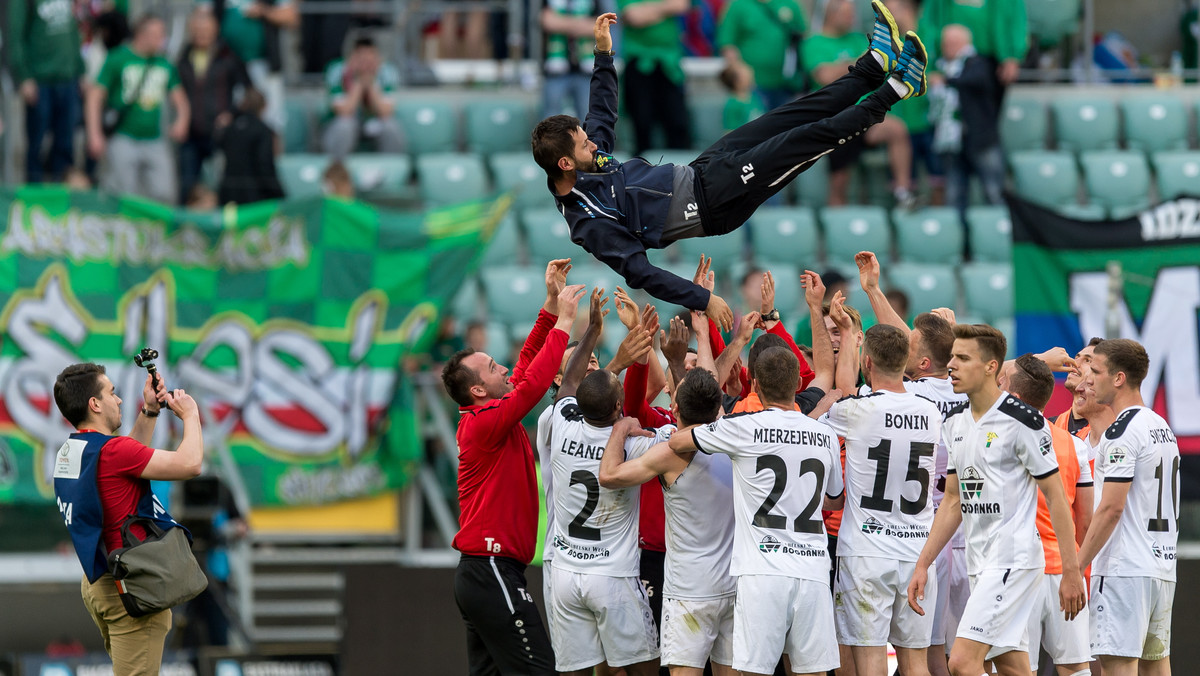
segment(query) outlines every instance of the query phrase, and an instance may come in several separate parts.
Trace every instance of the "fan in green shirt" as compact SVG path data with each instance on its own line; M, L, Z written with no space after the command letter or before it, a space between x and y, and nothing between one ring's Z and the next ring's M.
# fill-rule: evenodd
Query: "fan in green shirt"
M941 36L943 27L952 24L961 24L971 31L976 51L980 55L994 58L998 64L998 76L1002 84L1010 84L1016 80L1020 63L1028 49L1028 27L1025 0L924 0L919 33L925 36ZM928 39L926 44L931 65L936 64L940 56L940 39Z
M774 108L792 98L803 90L804 68L797 48L807 27L803 9L796 0L730 0L718 26L717 43L726 62L744 61L753 70L756 82L769 107Z
M723 129L727 133L742 126L766 112L765 104L760 94L756 89L753 72L745 63L737 62L728 65L720 74L721 83L729 90L729 97L726 101L723 111L722 122Z

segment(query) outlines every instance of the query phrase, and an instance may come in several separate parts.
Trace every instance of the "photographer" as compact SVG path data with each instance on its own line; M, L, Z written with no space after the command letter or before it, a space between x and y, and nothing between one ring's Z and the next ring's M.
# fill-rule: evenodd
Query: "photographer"
M54 487L58 505L85 574L81 589L84 604L100 630L117 676L158 673L171 617L169 610L136 618L128 615L108 566L108 554L122 548L121 522L130 514L149 519L165 530L179 526L150 491L149 480L183 480L198 476L204 457L199 413L196 402L181 389L168 392L152 370L143 389L143 405L129 436L115 436L121 425L121 401L103 366L87 363L68 366L57 377L53 393L59 411L76 430L63 445L55 459ZM148 448L161 407L169 407L183 422L183 435L176 452ZM147 537L144 530L135 525L130 531L138 538Z

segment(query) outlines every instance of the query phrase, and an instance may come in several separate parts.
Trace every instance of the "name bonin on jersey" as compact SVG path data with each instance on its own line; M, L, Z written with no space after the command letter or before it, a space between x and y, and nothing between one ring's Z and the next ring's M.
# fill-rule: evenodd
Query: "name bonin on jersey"
M603 455L604 446L588 445L572 440L567 439L563 441L560 451L563 454L586 459L601 460Z
M754 429L753 442L757 444L788 444L797 445L832 446L830 434L803 430L769 428Z
M930 430L930 424L928 416L911 414L901 414L885 413L885 427L894 429L913 430Z

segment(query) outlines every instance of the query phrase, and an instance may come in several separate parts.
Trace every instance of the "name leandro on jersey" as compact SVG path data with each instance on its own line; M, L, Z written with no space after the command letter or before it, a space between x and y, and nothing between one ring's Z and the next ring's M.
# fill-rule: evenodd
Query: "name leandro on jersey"
M601 460L603 455L604 447L600 446L583 444L574 440L566 439L563 443L560 452L566 455L594 460Z

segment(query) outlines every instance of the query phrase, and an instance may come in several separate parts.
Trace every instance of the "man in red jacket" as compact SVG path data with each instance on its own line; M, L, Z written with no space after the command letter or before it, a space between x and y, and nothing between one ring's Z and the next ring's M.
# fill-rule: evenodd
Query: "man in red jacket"
M459 475L460 529L452 545L463 554L455 574L454 595L466 625L470 674L492 673L554 675L554 659L548 635L526 586L524 571L533 557L537 533L539 495L532 447L521 421L545 395L559 367L584 289L583 285L565 286L570 259L550 261L546 271L547 299L511 373L486 354L469 349L456 353L443 368L442 378L447 392L460 407L461 416L456 436L459 449Z

